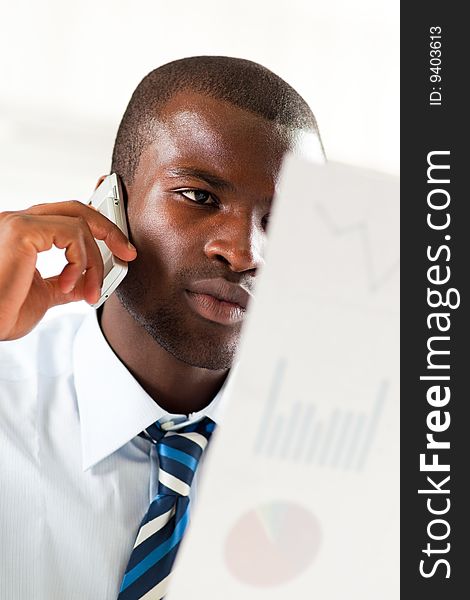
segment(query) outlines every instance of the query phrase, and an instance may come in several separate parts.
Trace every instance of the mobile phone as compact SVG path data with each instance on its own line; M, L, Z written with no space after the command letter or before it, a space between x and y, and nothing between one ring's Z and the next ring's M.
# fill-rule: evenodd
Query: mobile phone
M128 237L128 230L123 198L122 189L119 178L116 174L111 174L105 178L95 191L90 199L89 204L119 227L126 237ZM97 308L105 302L115 290L122 281L126 275L128 270L127 263L114 256L103 240L96 240L98 246L101 254L104 266L103 282L99 300L90 306Z

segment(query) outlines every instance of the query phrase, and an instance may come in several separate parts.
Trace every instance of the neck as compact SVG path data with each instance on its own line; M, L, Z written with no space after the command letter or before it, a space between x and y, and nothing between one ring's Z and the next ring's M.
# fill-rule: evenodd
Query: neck
M187 414L201 410L209 404L221 387L228 373L228 370L215 371L192 366L182 362L162 348L133 318L122 306L117 296L113 294L103 307L100 325L106 339L113 351L147 393L168 413Z

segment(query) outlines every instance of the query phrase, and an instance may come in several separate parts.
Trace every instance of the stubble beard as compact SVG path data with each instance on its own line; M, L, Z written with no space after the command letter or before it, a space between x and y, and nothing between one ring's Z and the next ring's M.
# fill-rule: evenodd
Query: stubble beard
M166 351L180 361L191 366L212 370L226 370L232 366L238 345L240 332L232 334L229 339L225 336L217 335L216 331L201 336L195 331L184 325L185 315L182 309L178 308L178 299L169 299L165 305L158 305L157 301L152 303L148 296L148 288L132 276L130 272L117 289L116 294L122 305L137 323ZM144 311L139 307L146 306L156 306L152 311Z

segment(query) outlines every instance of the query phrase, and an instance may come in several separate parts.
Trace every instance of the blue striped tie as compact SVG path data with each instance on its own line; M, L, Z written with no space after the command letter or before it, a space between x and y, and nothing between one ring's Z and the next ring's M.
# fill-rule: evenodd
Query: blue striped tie
M215 427L215 423L206 416L200 421L171 432L164 432L158 422L148 427L145 431L146 437L156 444L159 461L159 479L157 493L141 523L140 528L123 580L118 600L161 600L167 591L172 567L182 538L188 524L189 516L189 491L198 463Z

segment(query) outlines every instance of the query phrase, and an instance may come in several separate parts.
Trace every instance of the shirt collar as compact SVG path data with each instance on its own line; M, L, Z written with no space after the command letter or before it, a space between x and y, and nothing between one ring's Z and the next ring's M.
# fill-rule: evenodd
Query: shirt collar
M80 417L82 452L82 466L85 471L123 446L151 424L158 420L166 421L181 416L168 413L159 406L145 391L116 356L104 337L97 319L96 310L86 315L75 337L73 350L74 380ZM189 422L197 421L205 415L219 423L227 394L227 384L231 377L227 377L222 387L209 405L202 410L189 415Z

